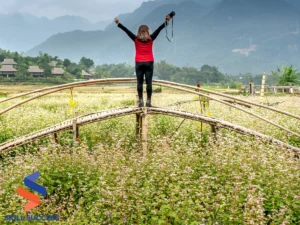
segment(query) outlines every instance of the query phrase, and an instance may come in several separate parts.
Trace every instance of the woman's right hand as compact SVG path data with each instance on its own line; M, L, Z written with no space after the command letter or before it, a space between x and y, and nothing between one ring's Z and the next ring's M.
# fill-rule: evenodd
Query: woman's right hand
M166 21L167 19L168 23L171 18L169 14L166 15Z
M118 18L115 18L114 20L116 24L119 24L120 23Z

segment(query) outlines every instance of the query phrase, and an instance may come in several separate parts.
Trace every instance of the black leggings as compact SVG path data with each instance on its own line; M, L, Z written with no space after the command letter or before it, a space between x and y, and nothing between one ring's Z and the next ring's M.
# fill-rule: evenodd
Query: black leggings
M143 96L143 88L144 74L145 76L147 86L146 91L147 89L147 98L150 98L151 100L152 92L152 79L153 75L154 63L152 62L136 62L136 67L135 65L136 70L137 82L137 89L139 98L142 98Z

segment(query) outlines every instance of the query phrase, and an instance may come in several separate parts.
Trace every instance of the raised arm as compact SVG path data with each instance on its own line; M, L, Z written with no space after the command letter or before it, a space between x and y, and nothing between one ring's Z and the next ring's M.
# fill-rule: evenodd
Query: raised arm
M121 24L117 18L115 18L115 22L117 23L119 28L120 28L125 32L126 32L129 37L134 41L136 37L136 35L135 35L124 26Z
M166 25L165 22L157 28L150 36L153 41L156 39L160 32L165 26Z
M158 29L154 31L150 36L154 42L155 38L156 39L160 32L168 23L168 22L171 18L169 14L167 15L166 16L166 22L165 22L157 28Z

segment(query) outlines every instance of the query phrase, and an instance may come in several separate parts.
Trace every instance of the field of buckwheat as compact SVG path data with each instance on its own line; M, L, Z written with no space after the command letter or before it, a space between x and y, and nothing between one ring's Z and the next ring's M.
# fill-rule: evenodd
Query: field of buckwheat
M131 115L80 127L79 143L72 143L72 134L68 132L59 133L59 145L48 137L17 148L0 156L0 224L12 224L3 218L7 215L25 215L24 206L28 201L17 194L17 187L24 187L23 178L38 170L41 175L36 182L47 189L48 197L40 196L41 204L26 214L59 215L60 221L51 224L190 224L198 225L203 224L300 224L300 158L287 149L223 129L222 134L215 143L210 134L210 126L204 124L202 133L200 122L186 120L179 126L184 119L152 114L149 118L148 154L144 158L135 140L135 116ZM70 104L70 92L64 92L53 94L28 103L0 116L0 143L50 126L71 118L74 110L83 115L111 108L135 106L136 95L132 93L80 93L74 90L73 97L74 104ZM210 100L209 108L204 112L210 116L246 127L281 140L295 146L300 147L300 140L269 124L237 110ZM194 95L179 93L162 93L153 95L153 105L200 113L200 103ZM250 97L246 99L259 103L278 103L274 107L300 116L300 97L293 96L263 97ZM272 112L252 106L249 111L259 114L295 132L300 133L300 121ZM18 101L14 100L9 103L0 104L1 110ZM187 100L192 102L170 106L174 103ZM33 222L24 221L19 224L33 224Z

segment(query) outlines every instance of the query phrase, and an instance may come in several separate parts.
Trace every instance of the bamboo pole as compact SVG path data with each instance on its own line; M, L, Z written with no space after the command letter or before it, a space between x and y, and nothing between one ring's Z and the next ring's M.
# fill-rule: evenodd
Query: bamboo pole
M211 125L211 132L213 135L214 142L218 141L217 140L217 129L215 125Z
M31 94L48 90L52 90L57 89L57 90L51 92L47 92L46 94L35 96L34 98L30 98L29 102L30 101L32 100L43 96L49 94L73 87L80 87L98 84L111 83L129 83L136 82L136 78L112 78L108 79L100 79L96 80L88 81L73 83L51 87L40 89L22 94L6 99L0 101L0 103ZM300 116L294 115L288 112L276 109L271 107L245 100L234 97L229 95L200 88L199 89L200 91L220 96L239 101L239 102L248 103L248 104L267 109L275 112L289 116L294 118L300 120ZM164 84L170 84L176 86L190 88L196 88L193 86L172 82L161 80L153 80L153 82L161 86L164 86ZM14 108L14 107L10 107L9 106L8 110L4 109L5 110L0 111L0 115ZM14 104L15 107L24 104L25 103L29 101L24 102L24 101L19 104Z
M136 140L138 143L141 139L141 117L140 113L136 113ZM139 98L137 94L136 96L136 104L137 108L139 104Z
M188 92L206 97L223 104L227 105L231 107L242 111L246 113L262 120L270 124L274 125L274 126L286 131L286 132L291 134L300 138L300 135L286 128L260 116L256 114L246 110L245 109L235 105L228 103L224 101L205 94L199 93L195 91L185 89L180 87L176 87L171 85L164 84L165 87L168 87L173 88L178 90L182 90L186 92ZM153 83L155 83L154 81Z
M262 83L260 96L263 97L264 95L265 87L266 73L265 71L262 77Z
M245 100L232 96L225 94L213 91L204 89L203 88L199 88L200 91L208 93L215 95L224 97L235 100L241 102L245 103L266 109L282 114L292 117L296 119L300 120L300 116L294 115L288 112L276 109L277 108L274 108L260 104ZM153 83L158 83L163 86L163 84L167 84L176 86L195 89L196 88L190 85L183 84L172 82L161 80L153 80Z
M53 133L53 138L52 139L54 143L58 144L59 142L59 141L57 133Z
M141 131L142 137L142 148L143 156L145 157L147 154L148 138L148 129L147 112L147 108L143 108L143 112L141 117L142 121L142 133Z
M253 96L254 96L254 83L252 82L250 82L249 87L250 91L250 95Z
M76 143L79 137L79 127L77 126L77 122L78 112L75 112L75 118L73 120L73 142Z
M241 134L256 137L292 150L297 154L300 154L300 148L295 147L266 135L260 133L238 125L233 124L228 122L205 116L188 112L170 109L158 108L144 108L147 110L147 114L160 114L188 119L198 121L202 121L210 125L214 125L219 129L223 128L231 130ZM29 142L40 138L46 136L57 133L61 131L72 129L72 120L68 120L55 125L44 129L39 131L34 132L31 134L20 137L14 140L9 141L0 144L0 155L7 151L15 147ZM115 111L111 113L106 113L107 111L106 109L104 114L101 112L94 114L88 114L88 115L79 117L77 121L77 126L81 126L95 122L105 120L137 113L137 108L126 108ZM144 124L144 128L147 132L147 124ZM144 134L144 140L147 140L145 131ZM144 145L145 150L147 146ZM148 118L144 118L145 121Z
M78 132L77 127L77 121L75 117L73 120L73 141L74 143L77 142L78 135L77 130Z
M202 93L198 93L198 92L167 84L165 83L170 83L172 84L174 82L167 82L165 81L162 85L161 83L162 86L171 88L199 95L209 98L218 102L224 104L242 111L246 113L256 117L262 120L275 126L284 130L289 133L294 135L295 136L300 137L300 135L282 126L275 123L260 116L246 110L242 108L228 103L224 101ZM7 108L1 111L0 110L0 115L11 110L16 107L26 103L40 97L59 91L71 88L68 86L69 87L64 87L60 89L56 90L52 90L48 92L40 94L40 95L32 97ZM297 118L298 117L291 114L294 118ZM152 84L156 84L155 80ZM187 86L185 85L181 85L180 83L180 86ZM264 108L266 107L268 106L264 106Z
M23 93L6 99L0 101L0 103L1 103L12 100L18 98L28 95L41 92L58 89L64 88L62 89L67 89L71 87L79 87L93 85L97 84L116 83L136 82L136 78L108 78L106 79L101 79L85 81L69 83L67 84L53 86L35 90L28 92Z
M218 140L218 138L220 134L221 129L219 124L217 122L215 125L211 125L211 132L213 135L213 139L215 144Z

